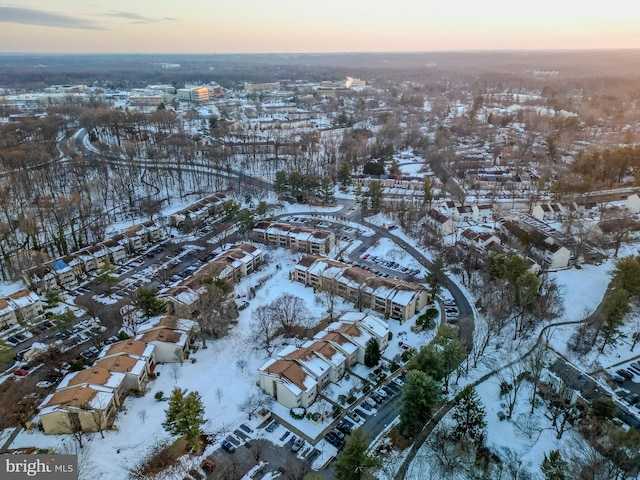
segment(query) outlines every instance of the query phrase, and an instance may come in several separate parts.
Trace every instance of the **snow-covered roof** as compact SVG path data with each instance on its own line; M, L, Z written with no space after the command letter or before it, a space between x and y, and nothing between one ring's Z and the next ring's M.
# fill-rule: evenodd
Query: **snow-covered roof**
M120 372L124 374L129 373L137 376L141 376L145 370L146 366L146 362L143 358L130 355L119 355L106 358L104 358L98 361L94 366L105 368L112 372Z
M185 332L189 332L195 328L196 322L188 319L180 318L170 315L151 317L148 321L140 325L138 329L138 333L143 333L160 328L168 328L174 330Z
M125 376L123 373L115 372L111 372L105 368L96 365L88 369L78 371L67 374L60 382L57 389L60 390L73 386L84 384L97 385L113 389L117 389L121 385L124 380Z
M117 342L110 345L106 345L102 350L98 356L98 358L104 358L108 356L119 355L123 354L139 356L145 358L152 358L156 346L134 339L128 339L123 341Z
M73 410L84 409L87 407L97 410L101 410L106 408L113 402L114 396L114 392L110 388L93 385L83 385L61 390L57 390L53 393L47 396L40 405L40 416L60 410Z
M387 336L389 331L389 325L385 322L368 313L354 312L347 312L338 319L343 322L354 323L358 323L365 327L369 331L378 337L383 338Z
M27 307L36 303L40 302L40 298L36 293L29 290L22 290L9 296L9 300L18 308L22 308Z

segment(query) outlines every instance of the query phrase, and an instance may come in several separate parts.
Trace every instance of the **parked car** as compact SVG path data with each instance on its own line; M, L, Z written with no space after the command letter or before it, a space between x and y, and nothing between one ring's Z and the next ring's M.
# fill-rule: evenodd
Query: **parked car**
M29 374L29 371L23 368L19 368L13 371L14 376L15 375L20 376L25 376Z
M623 377L627 380L631 380L633 378L633 374L630 372L626 370L622 369L616 371L617 374Z
M615 373L612 377L615 382L620 383L624 383L625 379L623 376L616 374Z
M395 384L399 386L403 386L405 383L403 379L399 377L397 377L392 380Z
M384 400L384 398L375 392L373 392L370 394L370 398L374 400L374 401L378 403L382 403Z
M51 387L53 384L53 382L45 381L40 381L36 383L36 385L38 388L42 388L46 389Z
M204 471L208 473L210 473L214 471L216 467L215 463L213 461L206 459L204 459L200 464L200 468Z
M276 421L272 421L266 428L266 431L269 432L273 432L279 425L280 424Z
M387 397L387 392L382 388L376 388L378 389L374 390L374 393L382 397L383 399Z
M303 446L305 442L303 438L299 437L293 442L291 449L294 452L298 452Z
M234 453L236 451L236 447L229 441L225 439L226 440L222 440L221 445L224 450L230 453Z
M368 397L366 397L363 403L365 403L371 407L372 408L376 408L377 404L375 400Z

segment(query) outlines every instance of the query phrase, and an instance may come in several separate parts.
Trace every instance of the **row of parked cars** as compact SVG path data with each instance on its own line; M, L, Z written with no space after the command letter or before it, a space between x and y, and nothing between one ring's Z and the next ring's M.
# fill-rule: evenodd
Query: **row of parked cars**
M396 270L403 273L411 275L418 275L421 271L418 269L413 269L406 267L402 266L396 262L387 260L380 256L371 255L367 253L361 257L364 260L368 260L385 267L391 269Z
M454 300L450 299L445 299L443 302L445 309L445 315L447 323L456 323L459 319L459 311L457 306Z
M635 375L640 375L640 363L636 362L632 362L629 366L623 369L616 370L616 375L613 376L614 380L620 383L624 382L626 380L632 380Z

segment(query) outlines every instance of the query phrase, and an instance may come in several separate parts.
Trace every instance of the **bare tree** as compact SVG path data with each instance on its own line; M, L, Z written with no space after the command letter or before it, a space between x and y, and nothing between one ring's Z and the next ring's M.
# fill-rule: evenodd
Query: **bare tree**
M146 423L147 415L148 417L147 410L145 409L141 409L137 414L142 424Z
M628 241L631 232L639 228L638 222L632 218L625 212L618 210L611 210L604 214L601 221L598 226L602 232L604 240L609 248L613 249L613 256L617 257L622 244Z
M279 326L278 320L275 317L275 313L270 305L264 305L256 308L252 314L252 322L251 324L252 332L261 347L266 351L268 355L272 355L274 348L272 342L275 336Z
M525 361L528 378L532 384L532 394L530 399L531 409L530 413L533 414L535 409L536 398L538 385L543 370L547 365L549 361L547 347L548 337L546 342L543 344L538 343L531 352Z
M265 394L263 391L259 393L250 393L245 399L238 407L240 411L247 414L249 421L255 413L264 408L270 408L274 401L274 398Z
M260 461L264 454L265 448L264 440L259 439L255 440L251 440L248 445L250 449L251 454L256 462Z
M517 403L519 393L523 385L523 381L527 374L521 362L513 362L499 369L496 373L496 377L500 383L500 396L507 410L506 414L506 418L510 419Z
M69 412L65 415L61 416L58 422L61 428L66 431L70 432L69 435L77 444L80 449L84 448L84 444L83 441L85 434L80 422L79 413Z
M226 280L214 279L203 282L202 286L198 289L198 298L194 305L192 313L192 319L196 321L200 328L200 334L202 341L202 348L206 350L206 338L217 338L226 334L231 320L235 320L238 316L237 306L229 294L233 291L233 287Z
M239 359L236 362L236 366L241 370L239 371L244 372L245 368L247 367L248 363L246 359Z
M284 469L284 475L287 480L304 480L307 475L311 472L311 467L310 463L306 460L301 461L297 461L290 457L288 457Z
M339 299L337 282L330 280L323 282L322 286L317 289L317 293L321 296L318 297L322 303L327 309L327 313L329 314L329 320L333 322L336 304Z
M140 316L139 312L134 302L132 302L121 306L120 313L122 317L122 327L130 334L135 337L137 334L139 328Z
M302 324L309 314L304 302L301 298L288 293L282 293L275 301L271 303L274 317L279 323L284 330L287 337L292 337L294 333L294 329Z

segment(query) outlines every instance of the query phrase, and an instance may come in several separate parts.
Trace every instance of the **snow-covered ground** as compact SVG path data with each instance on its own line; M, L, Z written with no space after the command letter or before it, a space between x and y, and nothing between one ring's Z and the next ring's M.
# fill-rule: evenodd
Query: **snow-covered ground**
M125 478L130 470L158 444L171 438L161 426L165 416L166 402L159 402L154 399L155 392L162 391L167 398L175 387L199 392L203 400L207 422L204 428L205 432L216 432L220 440L244 423L252 429L256 438L265 438L279 445L284 430L282 426L270 434L262 428L258 429L259 421L254 417L251 421L237 406L252 393L258 393L257 370L268 358L264 350L258 350L250 327L253 309L271 302L284 292L303 298L309 311L309 324L315 324L325 316L326 307L314 299L313 290L289 279L289 272L299 255L284 249L267 250L269 261L263 269L242 280L236 287L235 294L247 298L250 306L241 311L238 321L226 338L207 341L207 349L201 349L192 355L195 363L159 365L156 371L161 375L149 383L149 390L144 397L128 397L125 402L125 409L116 419L117 430L104 432L104 440L97 434L87 434L90 456L92 478ZM394 321L389 322L394 338L383 355L390 358L401 352L398 340L416 347L428 342L433 332L412 333L410 328L415 322L414 318L402 325ZM53 436L36 431L29 433L22 431L12 444L12 448L29 447L51 447L59 451L68 451L73 442L69 435ZM330 418L323 423L313 424L308 420L296 422L290 417L288 409L274 403L273 411L313 438L331 422ZM322 453L316 461L318 465L336 453L334 447L321 440L316 447ZM343 312L354 307L346 302L339 302L338 309ZM336 397L342 388L349 388L346 384L332 386ZM256 290L256 297L248 300L249 292L252 287ZM209 449L216 449L220 444L213 444ZM364 367L363 373L366 377L369 371ZM237 360L246 360L246 365Z

